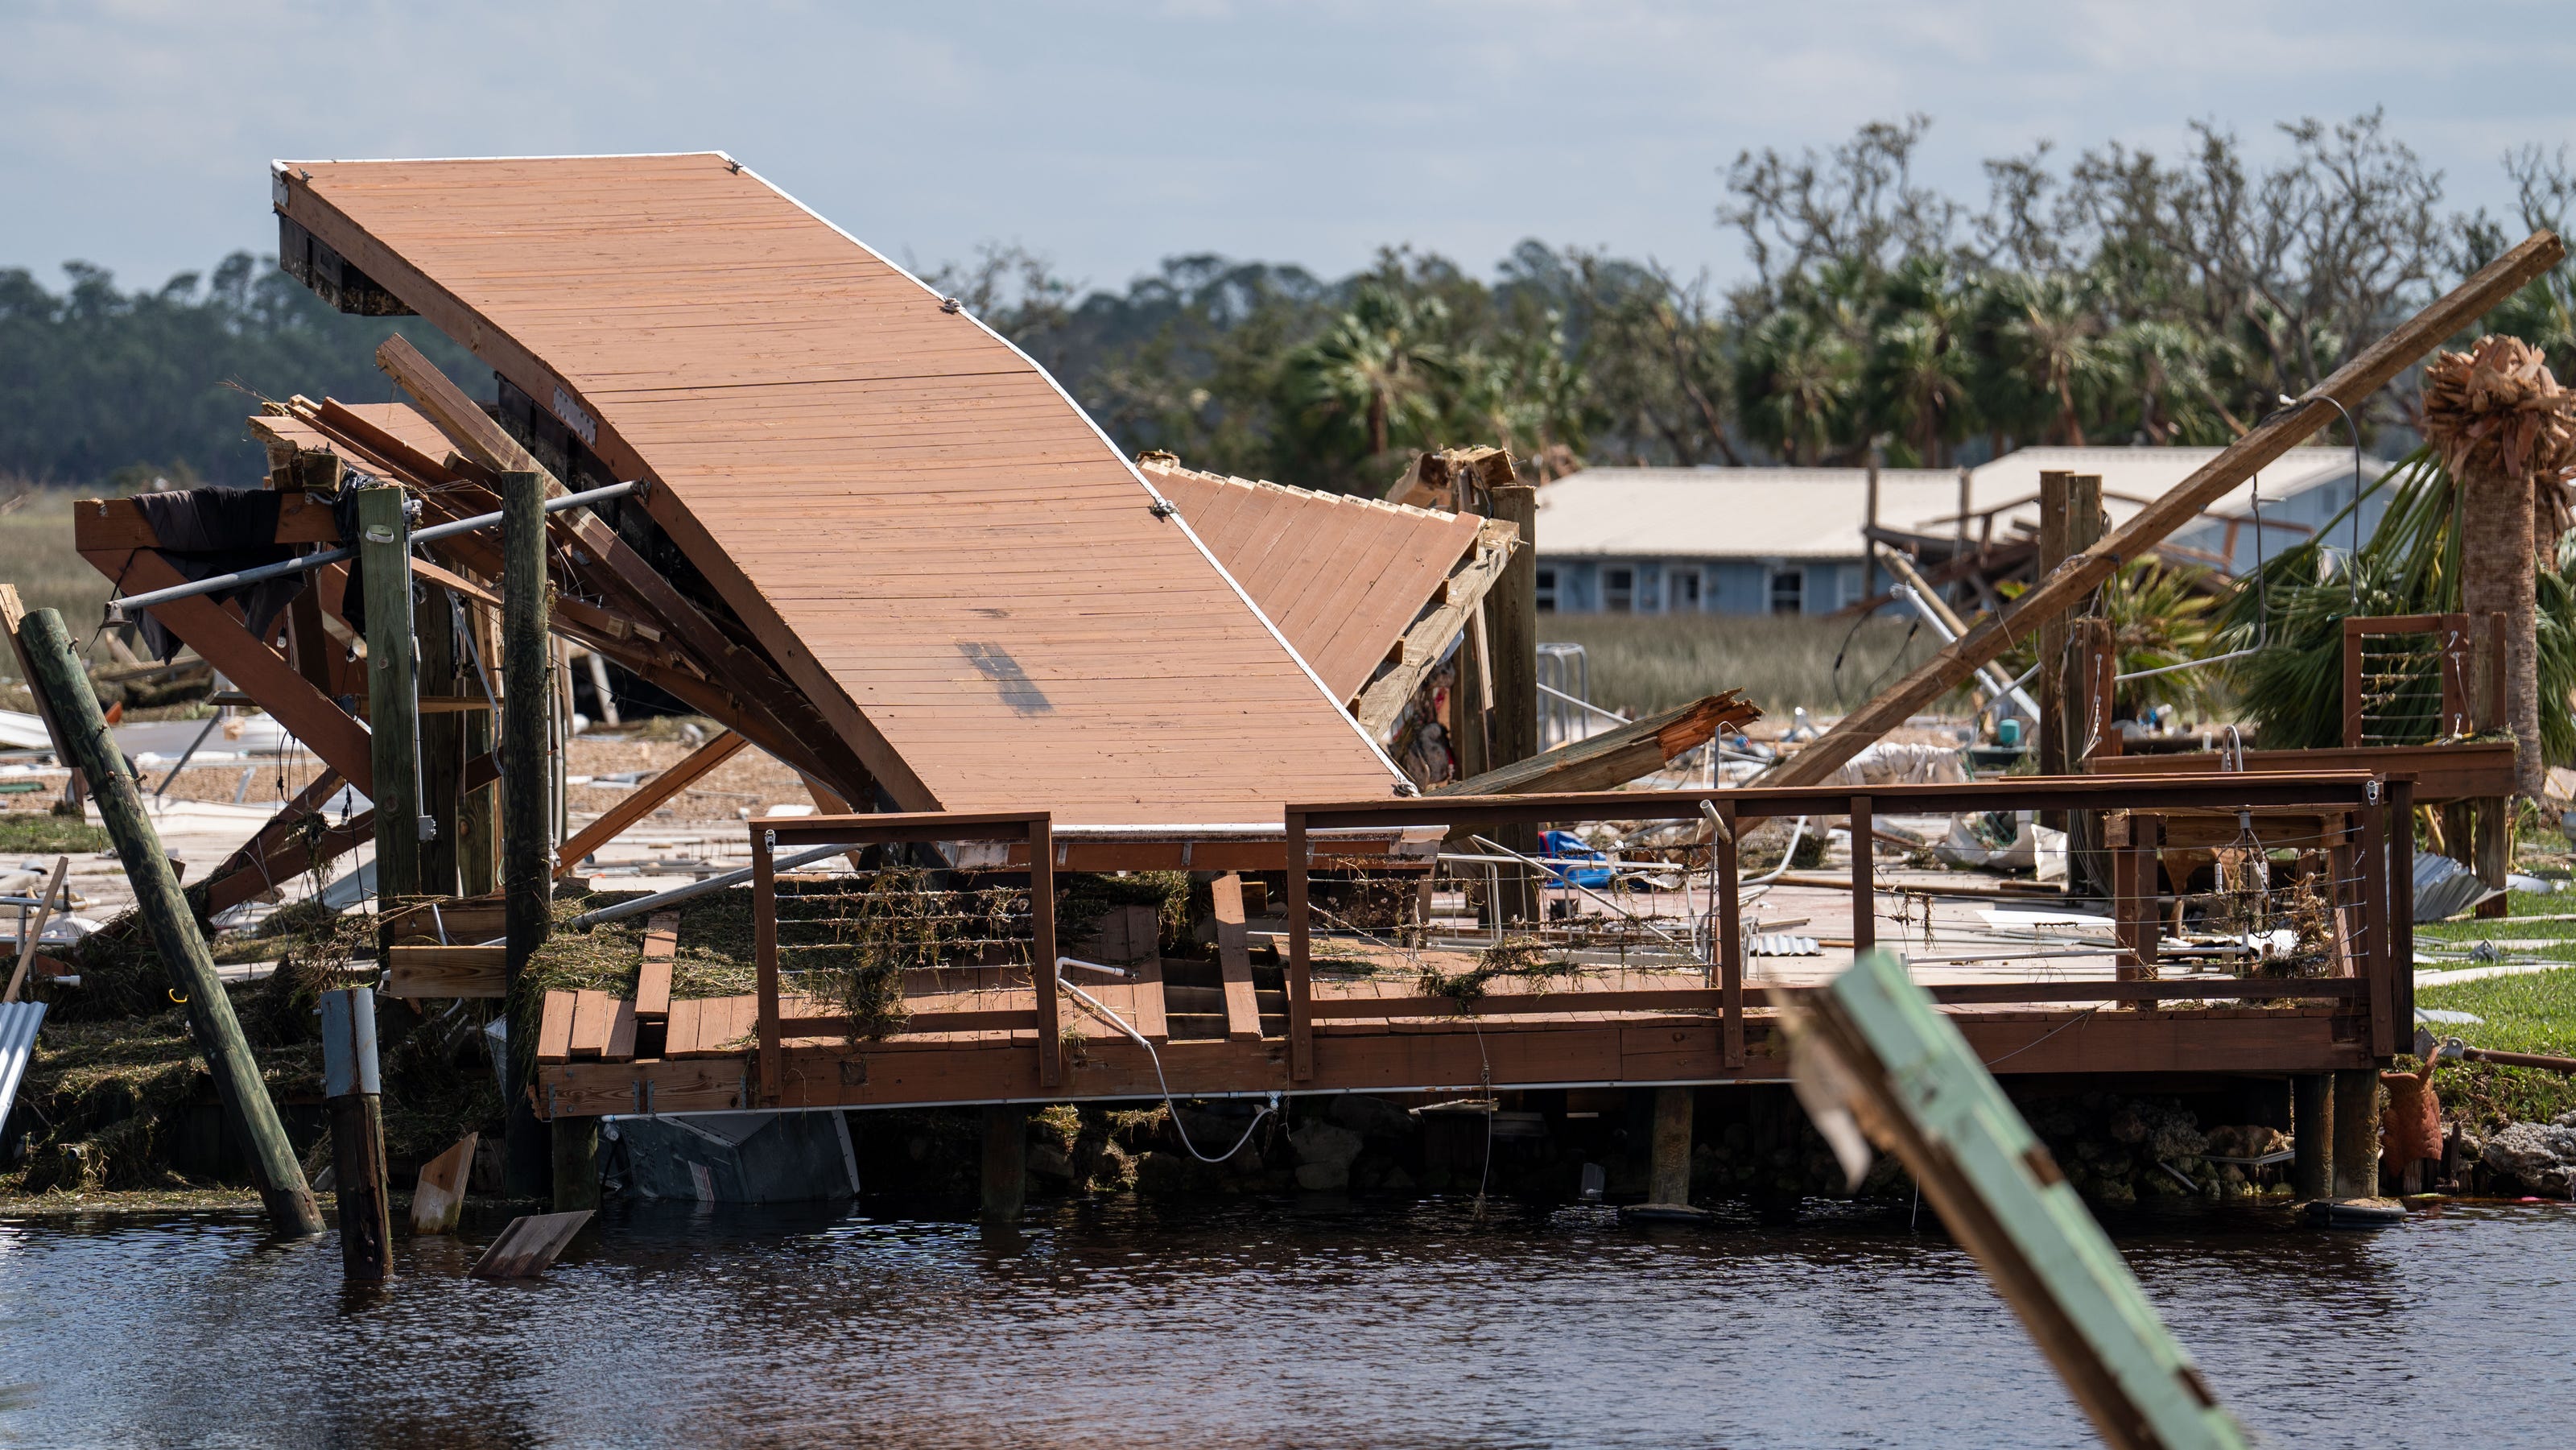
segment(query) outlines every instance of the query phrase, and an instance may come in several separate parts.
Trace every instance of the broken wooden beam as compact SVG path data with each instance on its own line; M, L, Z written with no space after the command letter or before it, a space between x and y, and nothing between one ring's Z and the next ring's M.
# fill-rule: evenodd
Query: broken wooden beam
M2274 462L2303 440L2339 420L2342 409L2355 409L2407 367L2566 258L2565 244L2552 232L2539 230L2358 355L2296 403L2282 408L2091 547L2070 557L1997 616L1991 616L1761 778L1762 785L1801 786L1820 784L1867 746L1966 680L1970 674L2107 582L2125 562L2140 557L2260 469Z
M1391 730L1422 685L1496 585L1519 545L1517 528L1499 520L1482 526L1473 554L1445 582L1439 599L1396 642L1401 658L1366 686L1350 706L1352 715L1374 740Z
M1668 762L1709 742L1723 728L1738 728L1761 717L1761 710L1742 699L1738 691L1699 700L1434 790L1431 795L1500 795L1611 790L1662 769Z
M684 759L637 786L624 798L562 845L554 873L559 878L573 872L581 862L690 785L730 759L748 743L742 735L728 730L714 737Z
M1211 883L1228 1041L1253 1041L1261 1038L1257 995L1251 970L1241 880L1231 872Z
M492 1279L533 1277L548 1268L588 1221L594 1210L583 1209L567 1212L523 1216L511 1222L477 1260L468 1273L474 1277Z

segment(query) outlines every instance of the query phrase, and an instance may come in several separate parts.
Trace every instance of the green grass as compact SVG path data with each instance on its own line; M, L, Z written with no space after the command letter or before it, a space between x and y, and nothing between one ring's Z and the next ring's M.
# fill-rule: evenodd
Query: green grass
M0 859L23 853L76 854L109 850L112 844L105 830L81 820L39 813L11 813L0 815Z
M110 582L74 550L72 521L75 490L42 487L25 494L22 501L0 513L0 580L15 584L28 610L50 607L60 611L75 642L86 641L102 620ZM5 651L0 651L0 671L15 678L15 663Z
M2438 1036L2458 1036L2472 1047L2576 1058L2576 963L2566 969L2417 989L2417 1006L2470 1013L2484 1020L2476 1024L2439 1024L2432 1027ZM2449 1114L2489 1129L2509 1121L2547 1121L2576 1108L2576 1079L2544 1070L2477 1062L2453 1062L2438 1070L2435 1084ZM2512 927L2513 934L2539 934L2537 924L2530 928Z
M1850 620L1788 616L1652 615L1541 615L1538 630L1543 641L1579 643L1585 647L1592 702L1633 715L1682 704L1707 694L1737 688L1772 717L1785 717L1798 705L1817 715L1842 715L1931 656L1940 643L1927 627L1911 635L1905 622L1871 618L1855 631Z

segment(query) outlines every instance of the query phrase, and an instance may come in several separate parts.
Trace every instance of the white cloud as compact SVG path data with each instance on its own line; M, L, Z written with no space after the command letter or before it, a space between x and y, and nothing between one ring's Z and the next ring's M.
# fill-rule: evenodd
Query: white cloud
M2273 121L2388 106L2391 130L2448 172L2455 202L2501 206L2500 152L2569 139L2575 106L2557 85L2576 49L2539 5L2491 5L2479 27L2401 0L2259 6L2206 0L1718 6L1626 0L1387 4L1172 0L860 9L824 3L335 4L250 0L220 7L125 1L0 5L0 266L89 258L141 283L273 240L262 169L271 156L512 154L725 148L878 246L931 263L992 237L1019 238L1091 282L1114 285L1169 253L1205 250L1301 262L1329 275L1364 263L1377 244L1411 242L1483 267L1527 234L1734 271L1737 247L1712 221L1724 167L1744 148L1828 145L1862 121L1922 110L1937 121L1922 161L1926 178L1972 198L1983 192L1978 160L2054 137L2063 154L2110 139L2169 152L2197 117L2232 125L2258 151L2278 147Z

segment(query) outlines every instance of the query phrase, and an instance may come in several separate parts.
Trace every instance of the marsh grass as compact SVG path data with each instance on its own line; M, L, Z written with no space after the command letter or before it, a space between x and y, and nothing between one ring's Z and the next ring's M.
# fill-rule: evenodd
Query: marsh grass
M1585 647L1592 703L1634 715L1683 704L1704 695L1737 688L1773 718L1784 718L1797 706L1819 716L1845 714L1931 656L1940 641L1928 628L1910 632L1907 621L1879 618L1854 623L1846 619L1720 614L1651 616L1550 614L1540 618L1539 635L1543 641L1579 643ZM1955 696L1936 708L1956 708Z
M2418 989L2417 1005L2466 1012L2485 1019L2477 1024L2443 1024L2433 1028L2439 1036L2458 1035L2473 1048L2576 1057L2576 963L2567 969ZM2576 1108L2576 1079L2544 1070L2478 1062L2455 1062L2438 1069L2435 1086L2450 1114L2490 1128L2508 1121L2547 1121Z
M60 612L74 641L85 642L101 623L110 593L109 581L76 552L73 541L73 507L77 491L63 488L35 488L22 495L22 501L0 513L0 580L15 584L28 610L50 607ZM16 681L15 660L0 650L0 673Z

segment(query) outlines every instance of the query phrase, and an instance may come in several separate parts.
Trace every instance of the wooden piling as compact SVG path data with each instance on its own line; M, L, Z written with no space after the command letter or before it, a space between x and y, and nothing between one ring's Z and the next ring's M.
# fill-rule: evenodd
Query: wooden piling
M1650 1152L1648 1201L1661 1205L1688 1206L1690 1199L1690 1174L1693 1131L1693 1093L1688 1087L1666 1086L1655 1089L1653 1126Z
M2293 1194L2303 1202L2325 1199L2333 1194L2333 1130L2334 1105L2331 1074L2303 1073L2292 1078L2293 1097L2292 1130L2294 1156L2291 1175Z
M1525 483L1507 482L1489 487L1492 518L1514 524L1520 541L1486 598L1492 691L1490 769L1529 759L1539 753L1536 660L1536 488ZM1532 922L1538 917L1538 882L1528 867L1501 867L1503 922ZM1540 837L1535 823L1499 826L1494 835L1497 842L1523 855L1538 856Z
M600 1118L560 1116L550 1121L552 1156L552 1203L557 1214L596 1209L602 1204L597 1158Z
M520 985L529 961L548 939L551 923L549 721L551 702L544 475L529 471L501 474L504 554L502 668L506 706L502 723L501 776L506 940L505 991L510 1008L510 1097L506 1144L506 1178L513 1197L545 1194L549 1167L547 1140L525 1092L534 1077L533 1011L521 999Z
M1015 1104L993 1104L982 1109L981 1218L988 1224L1008 1224L1016 1222L1025 1208L1026 1137L1027 1106Z
M390 1277L390 1228L373 989L328 990L320 995L324 1091L330 1118L344 1277L353 1282L381 1282Z
M418 786L417 652L413 635L413 599L406 492L398 487L362 489L357 495L368 654L367 674L375 833L375 883L379 903L393 903L420 895L422 888L421 812Z
M2378 1105L2379 1083L2376 1068L2341 1069L2332 1074L2332 1197L2339 1199L2372 1198L2379 1194L2379 1156L2381 1123Z
M231 1125L244 1144L272 1227L283 1235L312 1235L323 1231L320 1213L170 862L146 813L140 790L115 746L57 612L44 608L28 615L18 637L31 671L31 685L63 732L60 741L73 758L66 763L82 771L137 897L137 909L177 993L184 997L193 1036L212 1076Z
M458 893L460 880L460 853L464 850L462 808L464 758L462 743L464 721L481 711L444 710L417 718L422 786L420 814L434 823L420 850L420 891L440 898ZM416 608L414 633L420 687L444 698L472 698L476 692L447 589L428 585Z

